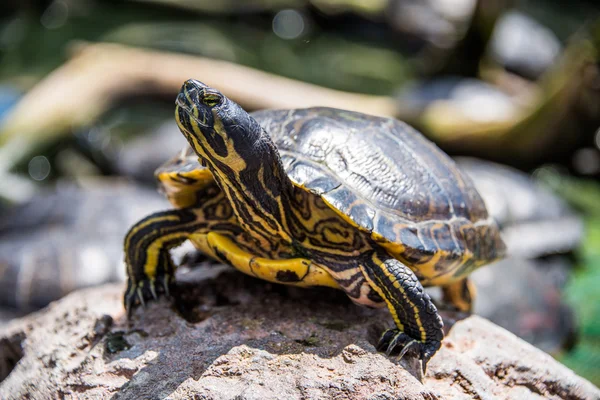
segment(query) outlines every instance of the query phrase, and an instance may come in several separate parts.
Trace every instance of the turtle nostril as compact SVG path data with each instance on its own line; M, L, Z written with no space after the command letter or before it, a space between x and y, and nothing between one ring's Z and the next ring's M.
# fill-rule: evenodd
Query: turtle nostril
M204 88L207 88L208 86L201 82L197 80L193 79L188 79L184 84L184 89L187 90L200 90Z
M183 86L183 90L188 91L190 91L196 88L197 86L196 84L195 86L195 81L190 79L190 80L185 81Z

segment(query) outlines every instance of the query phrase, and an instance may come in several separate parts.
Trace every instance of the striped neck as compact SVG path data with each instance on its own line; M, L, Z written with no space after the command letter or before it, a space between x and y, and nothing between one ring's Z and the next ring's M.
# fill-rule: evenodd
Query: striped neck
M280 238L290 244L292 240L288 224L289 199L293 192L293 187L283 168L278 151L271 139L253 118L251 124L246 124L245 129L260 130L260 138L251 146L238 146L234 145L236 162L231 164L213 158L208 160L208 164L217 182L229 200L242 227L262 245L272 249L278 247L273 238Z

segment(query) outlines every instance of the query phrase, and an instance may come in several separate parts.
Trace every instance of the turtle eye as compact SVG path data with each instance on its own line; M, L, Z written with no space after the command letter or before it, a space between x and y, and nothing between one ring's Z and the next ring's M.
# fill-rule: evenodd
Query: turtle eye
M203 97L202 102L207 106L212 108L221 103L222 99L220 95L216 94L208 93L210 94L207 94Z

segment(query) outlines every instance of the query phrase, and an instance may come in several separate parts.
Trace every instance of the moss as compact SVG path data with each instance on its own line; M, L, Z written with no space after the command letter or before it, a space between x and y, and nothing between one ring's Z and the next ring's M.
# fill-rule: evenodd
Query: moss
M294 341L306 347L314 347L319 346L320 342L320 341L314 332L310 336L304 339L299 339Z

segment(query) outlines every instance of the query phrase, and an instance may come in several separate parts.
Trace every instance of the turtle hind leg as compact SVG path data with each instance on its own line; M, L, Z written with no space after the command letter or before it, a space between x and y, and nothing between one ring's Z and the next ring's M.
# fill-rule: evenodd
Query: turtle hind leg
M411 269L397 260L383 253L373 252L365 256L361 265L361 269L365 277L374 290L383 298L389 309L396 324L396 328L385 331L380 338L377 349L391 355L415 354L422 362L423 374L426 369L428 361L440 348L443 337L443 323L434 304Z
M471 313L473 303L476 293L476 289L473 283L467 278L462 279L442 287L442 303L441 307L446 308L448 305L461 312L467 313Z
M153 214L141 220L132 227L127 234L124 241L124 248L127 271L127 287L124 298L124 304L129 318L135 306L157 298L159 294L164 293L169 296L174 277L176 267L171 258L169 250L180 245L194 232L202 227L192 209L176 209Z

